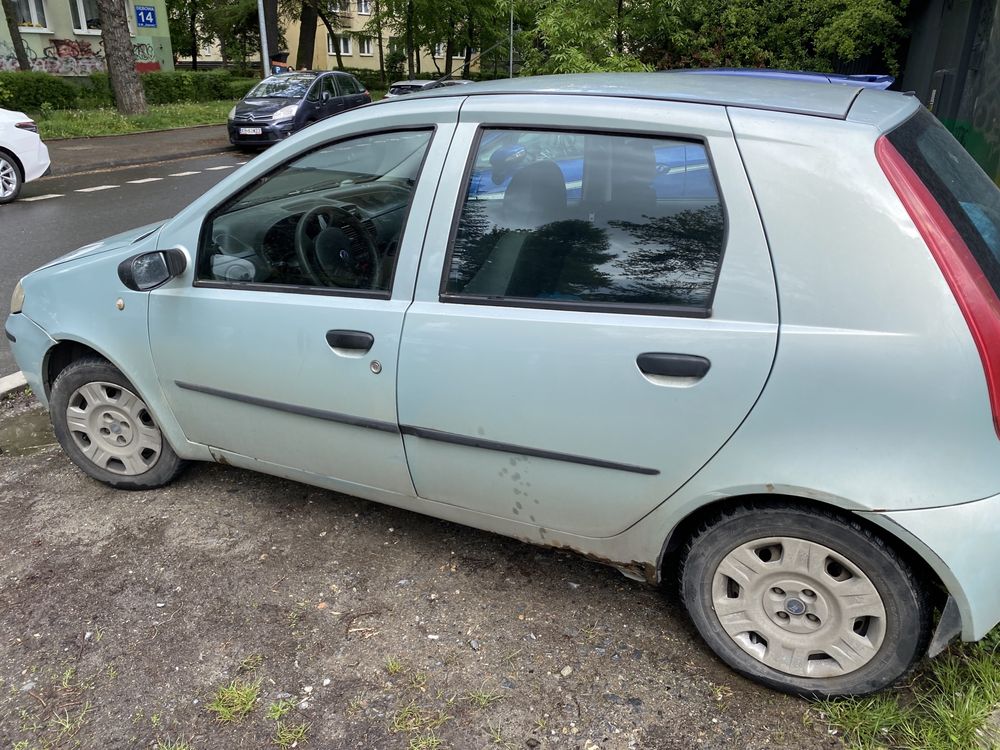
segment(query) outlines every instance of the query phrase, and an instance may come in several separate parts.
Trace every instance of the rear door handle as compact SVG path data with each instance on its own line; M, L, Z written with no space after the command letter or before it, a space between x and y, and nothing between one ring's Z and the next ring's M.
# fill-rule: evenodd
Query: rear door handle
M709 359L700 356L670 353L643 353L638 356L636 362L641 372L647 375L654 376L695 379L702 379L712 366Z
M368 352L372 347L374 343L374 335L363 331L337 329L326 332L326 340L329 346L335 350L346 350L353 354L363 354Z

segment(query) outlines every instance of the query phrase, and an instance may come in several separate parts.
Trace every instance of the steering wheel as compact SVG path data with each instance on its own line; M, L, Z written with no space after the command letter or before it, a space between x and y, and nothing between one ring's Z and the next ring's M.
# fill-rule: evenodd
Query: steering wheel
M381 263L376 245L369 232L355 216L343 208L327 204L316 206L304 213L296 225L294 244L297 258L304 273L317 285L328 287L356 289L375 289L381 276Z

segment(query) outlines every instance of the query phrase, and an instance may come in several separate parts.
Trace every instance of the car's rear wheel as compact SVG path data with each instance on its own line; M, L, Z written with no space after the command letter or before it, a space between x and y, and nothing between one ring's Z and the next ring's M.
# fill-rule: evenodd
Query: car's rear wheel
M0 151L0 204L9 203L17 198L21 190L23 183L23 176L17 163L7 154Z
M160 430L151 412L134 387L118 369L103 359L89 358L74 361L60 373L53 384L50 401L50 414L57 440L73 461L91 477L120 489L149 489L171 482L183 468L184 463L175 453Z
M716 653L736 671L776 689L808 697L867 694L893 684L912 668L926 646L930 627L930 609L925 592L908 563L875 534L855 522L813 508L745 506L722 515L695 535L688 547L682 571L683 599L699 632Z

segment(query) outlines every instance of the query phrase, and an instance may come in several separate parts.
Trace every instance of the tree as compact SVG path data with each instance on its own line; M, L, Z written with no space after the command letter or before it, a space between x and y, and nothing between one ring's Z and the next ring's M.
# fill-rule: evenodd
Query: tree
M238 62L245 68L251 56L260 52L259 20L256 0L235 0L227 3L214 3L205 9L205 31L210 39L218 41L223 60L229 62Z
M19 30L17 10L13 0L0 0L2 2L4 13L18 64L20 70L26 72L31 71L31 65Z
M101 36L110 83L118 111L125 115L145 114L148 110L140 78L135 66L135 58L131 40L126 7L124 0L97 0L98 9L101 22Z
M318 18L318 14L316 6L309 2L303 2L299 18L299 37L295 65L296 69L311 69L315 52L315 43Z
M201 47L214 42L214 37L208 33L205 10L205 0L167 0L166 4L172 48L175 55L185 55L192 58L192 69L198 69L198 58Z

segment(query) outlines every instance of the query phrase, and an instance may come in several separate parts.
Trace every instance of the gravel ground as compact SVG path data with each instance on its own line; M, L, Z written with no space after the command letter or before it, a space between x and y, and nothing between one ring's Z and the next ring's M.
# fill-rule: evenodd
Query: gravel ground
M267 716L272 705L282 701L281 729L309 725L298 747L432 750L436 748L653 748L660 750L699 748L834 748L840 742L807 716L807 703L762 689L729 672L703 646L673 595L626 579L615 571L575 557L319 489L218 465L194 465L168 489L139 493L116 492L84 477L51 442L40 411L26 396L0 402L0 727L0 748L146 748L177 741L192 749L278 747L278 720ZM222 723L208 707L218 690L235 680L248 687L245 717Z

